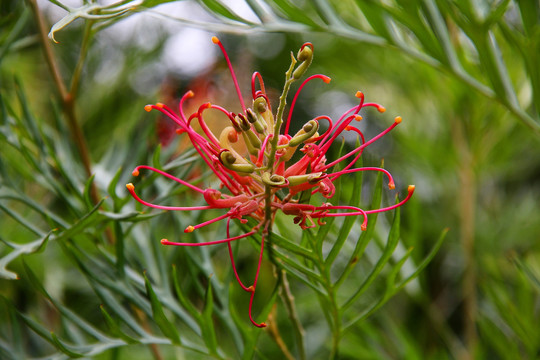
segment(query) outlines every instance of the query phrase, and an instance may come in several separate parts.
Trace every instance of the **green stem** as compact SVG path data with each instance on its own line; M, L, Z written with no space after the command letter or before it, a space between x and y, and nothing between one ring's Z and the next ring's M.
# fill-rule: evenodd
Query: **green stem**
M94 22L93 20L89 20L85 22L85 25L81 47L78 61L74 70L70 87L70 92L73 98L76 99L78 94L80 79L86 58L88 50L92 36L92 26Z
M295 57L291 54L291 64L289 68L286 73L286 79L283 91L281 95L275 120L274 135L270 143L271 147L270 152L268 159L267 169L272 169L275 161L276 156L275 155L278 148L279 135L283 121L283 115L286 103L286 99L291 85L295 80L292 76L293 71L296 63Z

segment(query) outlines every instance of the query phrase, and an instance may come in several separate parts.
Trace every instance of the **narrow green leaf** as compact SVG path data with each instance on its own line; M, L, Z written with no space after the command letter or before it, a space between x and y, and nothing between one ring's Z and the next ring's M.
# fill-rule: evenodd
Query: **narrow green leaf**
M0 240L8 246L14 249L14 250L4 256L0 260L0 277L13 280L14 279L18 279L18 275L11 271L7 270L7 265L17 258L23 254L30 254L42 251L45 248L52 233L52 231L40 239L27 244L21 245L5 241L4 239L0 238Z
M218 0L198 0L200 4L210 10L214 15L218 16L222 16L228 19L241 22L242 23L252 23L244 19L235 13L225 5Z
M216 355L217 353L217 340L212 316L213 314L213 301L212 282L209 280L204 302L204 305L200 324L202 333L203 340L210 351L210 353Z
M316 15L314 11L306 11L306 9L302 9L295 4L295 3L288 0L275 0L268 2L270 6L286 15L287 19L299 23L308 25L316 29L322 27L321 24L316 21Z
M18 19L6 38L4 38L0 47L0 64L7 53L8 55L8 51L15 41L19 39L22 32L26 27L28 21L29 21L31 13L29 9L25 7L25 10L20 14Z
M52 302L53 300L49 294L46 290L43 285L43 282L39 279L37 277L24 260L21 262L23 263L23 267L29 281L35 289L36 289L44 296L49 300Z
M378 213L368 215L368 222L367 229L361 233L361 234L350 257L344 270L334 285L337 289L342 285L354 268L360 258L363 254L369 242L373 237L378 216ZM379 172L374 186L374 190L370 207L372 209L380 208L382 199L383 177L382 173ZM384 166L384 160L381 164L382 169Z
M17 310L19 317L21 317L24 323L38 335L45 340L54 346L55 344L52 338L51 333L51 332L44 327L39 323L34 320L28 316L18 311Z
M173 324L168 320L164 312L160 301L153 289L151 284L145 272L143 274L148 297L150 301L154 320L164 335L170 339L174 344L179 345L181 344L180 336L177 330Z
M118 182L122 173L122 167L120 167L115 174L113 178L109 184L107 188L108 193L111 197L113 201L114 205L114 211L119 211L120 209L119 202L120 204L121 200L118 196L116 192L116 188L118 184Z
M374 301L372 306L368 306L364 311L357 315L347 322L344 327L344 331L352 326L356 323L365 319L370 316L387 302L398 290L395 286L395 280L401 269L403 265L409 258L412 252L413 248L409 248L405 254L393 267L391 271L388 275L386 279L386 286L384 294L382 294L378 300Z
M494 24L500 21L506 12L510 3L510 0L502 0L501 2L496 5L495 6L488 15L488 16L485 21L486 27L489 28Z
M117 221L114 224L115 240L116 264L116 269L120 277L124 278L125 274L125 255L124 242L125 244L124 233L121 223Z
M146 337L147 335L145 331L138 323L133 316L126 311L121 303L112 295L110 291L92 282L92 284L97 294L106 305L115 312L118 317L138 335L142 338Z
M326 264L331 266L334 262L346 241L353 226L356 221L364 221L361 218L348 216L345 219L340 229L336 240L325 261ZM363 179L363 172L354 173L353 189L352 195L346 205L355 206L360 206L361 194ZM362 165L362 159L360 158L356 163L356 168L360 168ZM358 142L357 147L361 145Z
M79 358L85 355L73 351L67 348L56 335L54 332L51 332L51 337L53 341L53 343L56 347L59 350L70 357L71 358Z
M17 212L5 206L1 203L0 204L0 210L4 211L9 216L27 229L34 233L36 235L40 237L42 237L45 235L43 231L37 227L34 223L28 220Z
M537 1L521 0L516 0L520 11L525 31L529 37L533 37L533 36L538 34L538 20L540 17L540 6Z
M173 282L178 299L180 303L192 316L198 320L200 320L201 316L200 312L196 309L190 301L185 297L184 293L181 288L179 283L177 274L176 265L172 264L172 276Z
M418 276L422 272L435 256L442 245L443 242L449 229L445 228L441 233L441 234L433 247L426 257L422 261L411 275L402 281L396 288L398 290L402 288L409 282Z
M83 193L85 201L87 208L92 208L94 204L93 203L91 192L92 190L92 185L94 180L95 174L92 174L88 180L86 181Z
M153 154L152 160L153 164L153 168L154 167L161 170L163 169L161 165L161 161L160 161L162 145L160 143L156 148Z
M378 1L373 1L355 0L356 4L365 17L376 34L388 40L392 38L388 29L387 20L381 6Z
M120 328L119 324L112 318L103 305L100 305L100 309L110 330L113 335L120 338L125 341L129 344L139 343L139 341L128 335L123 332Z
M391 257L399 241L400 231L400 208L398 207L395 211L394 219L389 233L387 243L381 256L370 273L354 294L341 306L341 310L344 311L354 303L369 287L377 277Z

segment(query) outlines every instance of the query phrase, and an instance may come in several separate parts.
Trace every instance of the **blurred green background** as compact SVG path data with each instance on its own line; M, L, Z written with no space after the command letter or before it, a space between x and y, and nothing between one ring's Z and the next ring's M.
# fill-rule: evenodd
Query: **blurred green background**
M0 4L0 257L0 358L10 359L47 357L134 358L277 358L288 347L293 358L491 359L536 358L540 356L540 89L540 6L537 1L519 0L296 1L280 0L235 2L209 1L37 2L47 33L56 22L55 44L38 28L34 1L3 0ZM245 94L249 94L249 81L252 71L262 72L269 93L279 95L291 55L306 41L314 43L315 55L309 74L322 73L333 78L329 85L315 83L304 90L295 110L295 130L312 117L323 114L337 116L354 104L356 90L387 108L384 114L367 113L359 128L370 138L388 126L395 115L403 116L403 123L363 154L364 166L378 166L383 158L401 193L409 183L417 185L413 199L401 209L400 243L395 251L395 261L410 247L415 247L401 272L411 274L449 228L442 247L421 274L371 316L342 331L338 350L334 349L322 311L309 287L294 279L290 284L306 334L303 346L299 345L281 302L278 306L283 347L270 330L262 334L244 323L245 301L237 290L228 290L228 261L225 249L163 249L157 240L166 237L176 239L183 228L200 214L140 213L124 188L135 165L153 163L186 175L197 165L183 143L170 139L171 128L157 114L144 112L144 104L163 102L176 109L176 102L187 89L196 91L195 105L210 101L236 112L240 110L229 74L218 48L209 39L217 34L227 49ZM146 193L164 201L172 195L182 204L187 195L162 179L147 177L140 182ZM185 302L173 307L170 264L177 264L178 283L204 319L186 315ZM240 248L241 271L248 273L255 265L256 246ZM272 266L268 260L259 308L273 287ZM56 83L43 51L47 40L58 78ZM380 225L374 239L384 243L389 226ZM152 299L152 285L166 308L164 314ZM383 287L394 262L376 282ZM362 193L362 204L370 204L372 190ZM371 190L376 179L365 174L364 183ZM179 332L182 346L169 345L177 336L171 326ZM208 298L208 282L214 287L214 305ZM82 161L81 146L88 149L89 163ZM230 314L230 302L238 304L238 315ZM392 196L385 193L382 202L392 202Z

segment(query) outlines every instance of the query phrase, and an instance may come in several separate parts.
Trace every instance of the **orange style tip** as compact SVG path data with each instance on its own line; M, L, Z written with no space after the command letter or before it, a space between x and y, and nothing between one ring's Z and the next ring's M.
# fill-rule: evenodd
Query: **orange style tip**
M363 224L362 223L361 228L362 231L366 231L367 229L367 225Z
M346 131L350 131L354 129L354 127L350 126L346 126L345 129Z
M386 110L386 108L382 106L379 105L377 108L377 109L380 113L384 113Z
M134 191L134 185L132 183L128 183L127 185L126 183L126 188L130 191Z
M190 98L194 96L195 95L193 91L191 90L189 90L185 95L185 96Z
M185 130L180 128L181 129L177 129L175 130L176 134L180 135L186 132Z
M253 285L252 285L248 287L247 290L249 292L254 292L255 291L255 287L254 289Z
M152 105L145 105L144 108L146 112L150 112L152 109Z
M408 192L410 193L414 192L415 188L415 185L409 185L408 188Z
M139 169L138 171L137 169L133 171L132 174L132 175L136 177L139 176Z
M388 186L390 190L394 190L395 188L395 183L391 182L393 183L389 183Z
M326 84L330 83L331 79L331 78L327 76L323 76L322 78L323 82L327 83Z
M363 117L359 115L355 115L354 118L355 120L359 122L360 121L364 118Z
M260 324L260 328L261 327L264 328L262 327L267 327L267 324L263 322L263 323Z
M215 36L214 35L211 39L214 44L219 44L220 42L220 40Z
M402 118L401 116L397 116L396 118L395 116L394 122L398 124L402 122Z
M169 241L166 239L162 239L161 238L160 243L164 245L168 245Z
M186 233L190 233L194 231L195 229L194 227L190 225L191 226L189 226L183 231Z
M355 95L357 98L363 98L364 96L363 92L359 91L357 91Z

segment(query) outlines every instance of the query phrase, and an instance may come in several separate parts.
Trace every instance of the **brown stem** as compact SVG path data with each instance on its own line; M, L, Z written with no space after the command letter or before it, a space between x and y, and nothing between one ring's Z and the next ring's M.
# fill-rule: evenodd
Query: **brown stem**
M28 0L34 16L38 30L39 39L43 50L45 59L62 102L62 105L67 122L75 144L78 150L87 176L90 177L92 174L91 162L87 144L80 126L77 120L74 98L71 93L67 90L66 86L63 81L49 40L47 36L47 31L43 17L38 7L36 0ZM92 201L96 204L100 201L100 197L94 183L91 184L91 193Z
M456 120L455 142L460 156L459 180L460 184L459 207L460 237L465 261L465 266L462 286L464 306L463 318L464 324L464 333L465 341L468 353L463 359L469 359L473 358L477 342L476 319L477 306L476 285L476 275L474 245L475 221L475 210L477 187L474 169L474 160L469 147L467 143L462 124Z
M294 360L294 358L288 349L281 335L277 326L277 322L273 319L276 308L275 303L273 308L269 315L268 321L268 325L266 329L276 344L280 349L287 360Z
M282 271L281 282L282 293L282 297L287 309L291 321L293 325L298 351L299 359L303 360L306 359L304 340L305 332L300 321L296 308L294 301L294 296L292 295L286 273L283 269Z
M134 306L133 305L133 309L138 319L142 325L145 330L150 334L152 334L152 330L149 324L148 319L145 313L140 309ZM163 360L163 357L161 353L158 345L154 343L150 343L152 344L148 344L148 346L151 352L154 359L157 360Z

